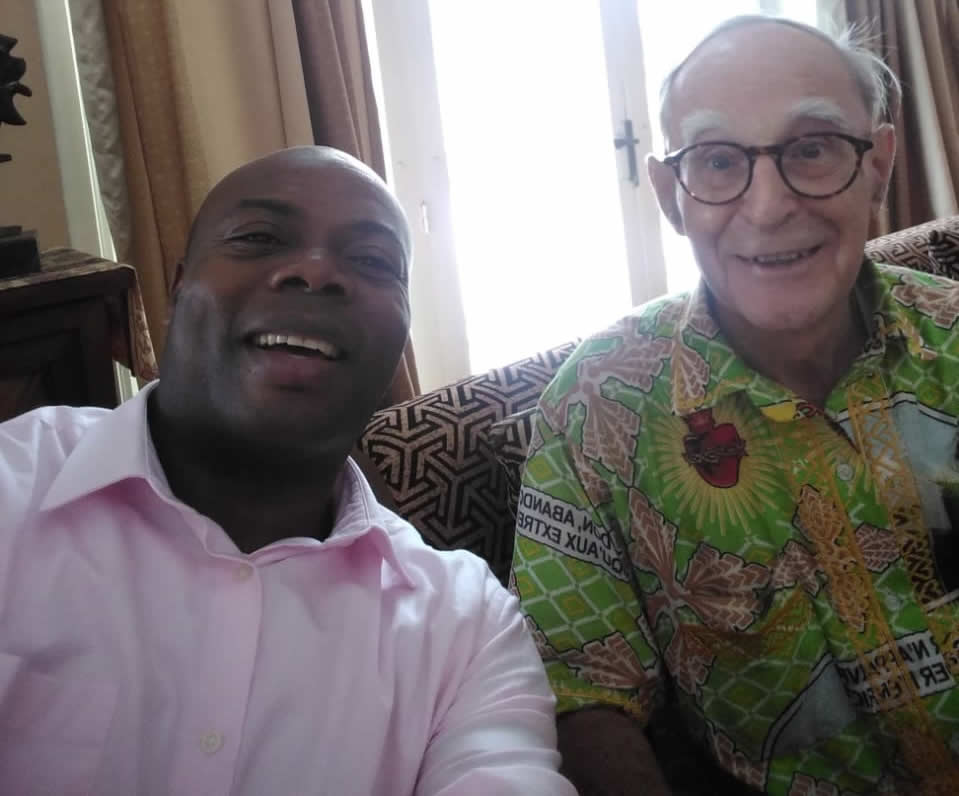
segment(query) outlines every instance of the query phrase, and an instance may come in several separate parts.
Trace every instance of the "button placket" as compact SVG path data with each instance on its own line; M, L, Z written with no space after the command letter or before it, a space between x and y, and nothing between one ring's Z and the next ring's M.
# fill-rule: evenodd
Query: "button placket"
M254 566L234 556L221 559L214 564L216 582L204 607L207 613L209 630L198 649L203 652L193 673L195 688L185 717L181 742L183 756L176 767L171 792L194 793L227 793L235 773L255 662L262 615L262 585Z

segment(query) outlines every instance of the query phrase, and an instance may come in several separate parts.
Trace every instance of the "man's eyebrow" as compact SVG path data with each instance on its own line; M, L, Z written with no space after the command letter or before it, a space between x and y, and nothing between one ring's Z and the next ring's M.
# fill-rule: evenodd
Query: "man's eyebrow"
M698 109L685 116L680 123L680 136L681 146L685 146L695 141L696 138L704 132L711 129L722 128L728 129L730 125L730 118L727 114L711 109Z
M848 130L850 126L846 115L835 101L826 97L807 97L794 104L787 113L790 123L806 120L819 121L836 127L842 130Z
M370 219L365 219L348 222L340 226L337 231L341 235L381 235L391 238L405 250L406 246L403 236L391 225Z
M791 125L804 120L819 121L836 127L841 130L848 131L850 127L847 115L843 112L838 103L828 97L806 97L793 105L787 113L787 124ZM714 129L729 129L731 123L728 115L713 109L700 109L692 112L680 121L680 132L682 147L691 144L706 131Z

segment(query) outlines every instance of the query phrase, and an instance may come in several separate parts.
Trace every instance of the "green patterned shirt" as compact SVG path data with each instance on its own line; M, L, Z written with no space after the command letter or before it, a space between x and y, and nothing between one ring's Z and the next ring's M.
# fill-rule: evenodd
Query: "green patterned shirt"
M518 506L513 580L563 712L598 703L617 706L645 721L663 696L666 677L686 723L718 763L741 780L769 794L959 793L959 463L956 458L959 398L959 284L897 267L866 265L855 292L870 335L863 352L819 410L748 367L723 340L702 289L646 304L611 328L585 341L562 367L541 398Z

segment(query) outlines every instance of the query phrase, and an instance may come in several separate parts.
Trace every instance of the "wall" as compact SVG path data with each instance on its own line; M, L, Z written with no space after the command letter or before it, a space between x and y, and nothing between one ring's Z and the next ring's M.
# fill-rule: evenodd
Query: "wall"
M14 101L27 123L27 127L1 126L0 131L0 151L13 154L13 162L0 165L0 224L18 224L28 229L36 229L41 249L70 244L55 135L34 0L2 0L3 10L0 16L0 33L20 39L13 53L27 60L27 71L23 81L35 93L32 98L19 97Z

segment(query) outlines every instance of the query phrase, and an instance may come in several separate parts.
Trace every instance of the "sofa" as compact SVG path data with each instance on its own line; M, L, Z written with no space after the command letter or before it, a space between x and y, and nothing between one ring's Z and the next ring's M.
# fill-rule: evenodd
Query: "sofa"
M575 339L517 362L470 377L375 413L358 444L362 464L381 499L414 525L428 543L440 549L466 548L482 556L505 584L511 562L517 491L531 431L531 416L540 395L562 363L576 347ZM959 279L959 215L921 225L869 241L865 254L874 261L891 263Z

